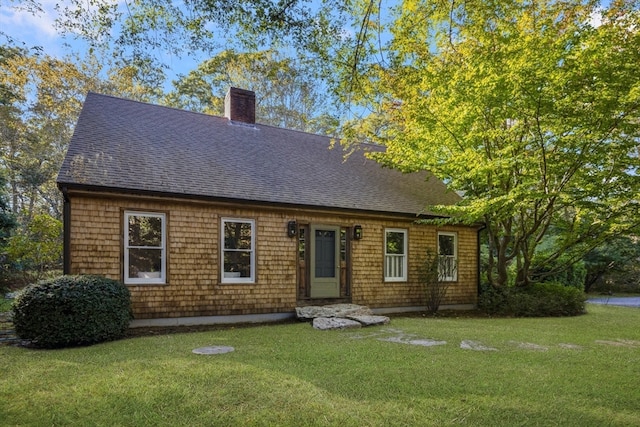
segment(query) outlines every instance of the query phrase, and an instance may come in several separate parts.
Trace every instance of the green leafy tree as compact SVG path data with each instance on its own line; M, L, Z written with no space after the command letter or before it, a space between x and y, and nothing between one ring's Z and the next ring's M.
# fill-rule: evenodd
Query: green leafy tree
M146 100L162 103L162 88L167 86L167 78L177 62L202 58L213 58L201 63L197 70L179 79L175 88L188 94L204 89L202 74L224 72L211 67L224 66L228 72L233 64L227 62L233 55L238 60L237 69L253 60L258 69L249 71L251 84L257 84L257 71L272 73L278 71L282 86L278 108L285 106L285 113L292 113L287 105L292 99L284 99L284 91L295 85L293 96L299 96L303 85L312 84L302 102L310 101L320 95L327 99L331 94L315 77L330 78L336 74L335 62L343 61L341 57L334 58L329 55L340 51L330 47L341 45L341 41L350 39L350 28L354 26L352 12L360 7L360 2L332 0L252 0L240 2L227 0L204 1L142 0L124 3L107 0L94 0L89 3L79 0L68 0L56 7L56 28L60 35L82 39L93 53L111 65L110 80L117 80L134 89L135 100L141 95L150 98ZM331 116L323 114L314 119L310 130L325 133L336 126ZM274 58L269 70L265 69L264 50L271 50L269 55L274 56L273 51L285 53L287 58L305 58L294 63L281 56ZM38 15L43 9L39 0L27 0L18 6ZM192 108L202 101L209 102L198 94L201 99L186 101ZM255 53L245 56L229 53L234 49ZM233 70L226 80L242 81ZM185 101L182 92L177 100L175 95L169 102ZM298 107L309 108L309 104L301 105L298 98Z
M10 236L12 230L16 224L15 219L12 214L8 203L5 195L6 183L2 173L0 173L0 253L2 253L2 249L6 243L7 238Z
M3 124L0 128L0 164L6 172L9 187L12 212L22 225L27 224L36 213L48 213L60 219L62 205L61 194L54 183L87 92L94 91L148 101L154 98L154 91L141 86L135 76L137 71L131 68L115 69L105 69L95 56L88 55L81 60L71 57L60 59L43 54L32 54L24 50L4 46L0 51L0 86L3 102L0 108Z
M343 20L351 2L324 0L317 2L306 0L249 0L240 2L229 0L193 0L187 1L159 0L141 0L123 3L106 0L94 0L89 5L83 0L70 0L58 8L57 24L59 32L81 38L94 49L116 60L117 68L132 67L139 71L135 77L150 87L161 81L172 64L184 58L198 58L209 57L229 48L257 51L272 47L293 48L308 51L318 43L325 45L339 39L343 31ZM40 2L30 0L36 7ZM34 13L38 14L38 8L33 6Z
M2 109L7 123L0 135L0 163L7 172L10 190L11 207L14 214L22 224L26 224L37 212L46 212L61 217L61 199L54 181L65 151L84 96L84 91L77 86L77 82L82 79L82 73L71 63L46 56L31 55L25 52L4 58L1 64L0 85L12 94Z
M392 10L393 20L388 28L389 42L376 49L377 34L363 32L358 66L345 69L344 91L351 90L351 98L376 112L346 128L350 139L362 135L387 146L387 152L377 158L385 164L405 171L430 170L466 197L459 205L434 207L441 213L453 216L451 221L486 224L489 248L487 279L495 287L507 285L509 266L515 265L515 285L526 286L531 283L531 272L538 247L554 226L554 247L535 258L542 264L562 265L580 260L585 252L611 237L639 226L638 139L640 135L640 75L636 70L640 59L640 16L637 2L615 1L603 9L597 1L475 1L467 2L406 0Z
M0 291L2 291L8 287L10 279L9 268L9 261L6 249L7 241L17 224L10 208L6 194L6 181L4 177L3 171L0 167Z
M254 91L257 95L256 120L265 124L318 133L327 133L337 127L337 120L328 113L330 101L326 91L318 81L314 79L305 67L272 51L265 51L253 53L242 53L226 50L200 64L196 69L174 82L175 90L168 94L165 102L173 106L222 116L224 109L223 101L227 90L232 86Z
M52 273L60 271L62 256L62 221L45 214L37 214L30 222L24 232L14 234L9 238L6 250L11 264L18 266L17 270L22 271L24 282L33 282L41 279Z

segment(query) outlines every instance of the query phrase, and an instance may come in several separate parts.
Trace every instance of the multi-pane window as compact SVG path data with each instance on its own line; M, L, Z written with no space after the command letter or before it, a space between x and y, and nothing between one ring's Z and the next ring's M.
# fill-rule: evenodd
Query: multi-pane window
M439 269L439 279L442 281L457 281L457 234L453 232L438 232L438 239Z
M407 281L407 231L403 229L385 229L385 258L384 273L385 281Z
M221 254L222 260L222 283L253 283L255 280L255 224L253 220L237 219L222 219L222 240L221 245L222 249Z
M164 214L158 213L134 212L125 212L124 217L124 278L125 284L166 284L166 219Z

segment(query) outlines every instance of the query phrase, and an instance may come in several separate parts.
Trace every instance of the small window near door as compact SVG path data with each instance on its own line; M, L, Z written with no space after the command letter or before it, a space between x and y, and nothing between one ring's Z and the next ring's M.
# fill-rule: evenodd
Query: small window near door
M222 267L222 283L254 283L255 279L255 224L253 220L237 219L222 219L221 247Z
M124 284L166 284L166 218L164 213L131 212L124 212Z
M453 232L438 232L438 246L439 262L438 266L439 278L442 281L457 281L457 234Z
M385 229L385 258L384 273L385 281L407 281L407 230L403 229Z
M306 227L302 226L301 225L298 229L298 237L299 235L298 244L298 248L299 260L301 261L305 261L306 245Z

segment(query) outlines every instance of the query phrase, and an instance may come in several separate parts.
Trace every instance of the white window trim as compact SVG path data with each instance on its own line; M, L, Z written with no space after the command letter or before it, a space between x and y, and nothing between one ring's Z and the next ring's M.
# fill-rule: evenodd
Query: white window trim
M408 229L389 228L385 228L384 233L384 282L403 282L407 281L408 259ZM403 255L387 254L387 234L390 232L401 233L404 235L403 244ZM387 257L402 258L401 269L402 267L402 276L387 276Z
M438 232L437 243L437 253L440 258L440 243L439 236L452 236L454 239L454 252L453 256L448 255L447 258L452 258L456 266L453 276L445 276L441 277L442 281L450 282L454 282L458 280L458 267L457 269L458 261L458 236L457 232L451 232L442 231Z
M221 218L220 237L220 283L255 283L256 271L255 252L256 254L255 241L256 229L255 220L251 219L235 218ZM250 259L251 273L250 277L225 277L224 266L225 242L225 225L227 222L234 223L234 222L247 223L251 225L251 242Z
M124 264L123 269L124 283L127 285L149 285L166 284L166 214L154 212L132 211L124 211ZM129 246L129 218L132 216L141 216L156 217L161 219L161 246L156 248L161 250L161 266L160 277L156 278L136 278L129 277L129 251L132 247Z

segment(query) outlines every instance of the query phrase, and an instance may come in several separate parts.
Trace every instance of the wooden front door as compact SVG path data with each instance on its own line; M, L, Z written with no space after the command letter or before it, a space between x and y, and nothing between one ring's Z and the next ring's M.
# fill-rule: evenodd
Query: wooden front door
M311 269L310 298L336 298L340 296L340 227L331 226L311 225L311 232L310 253Z

